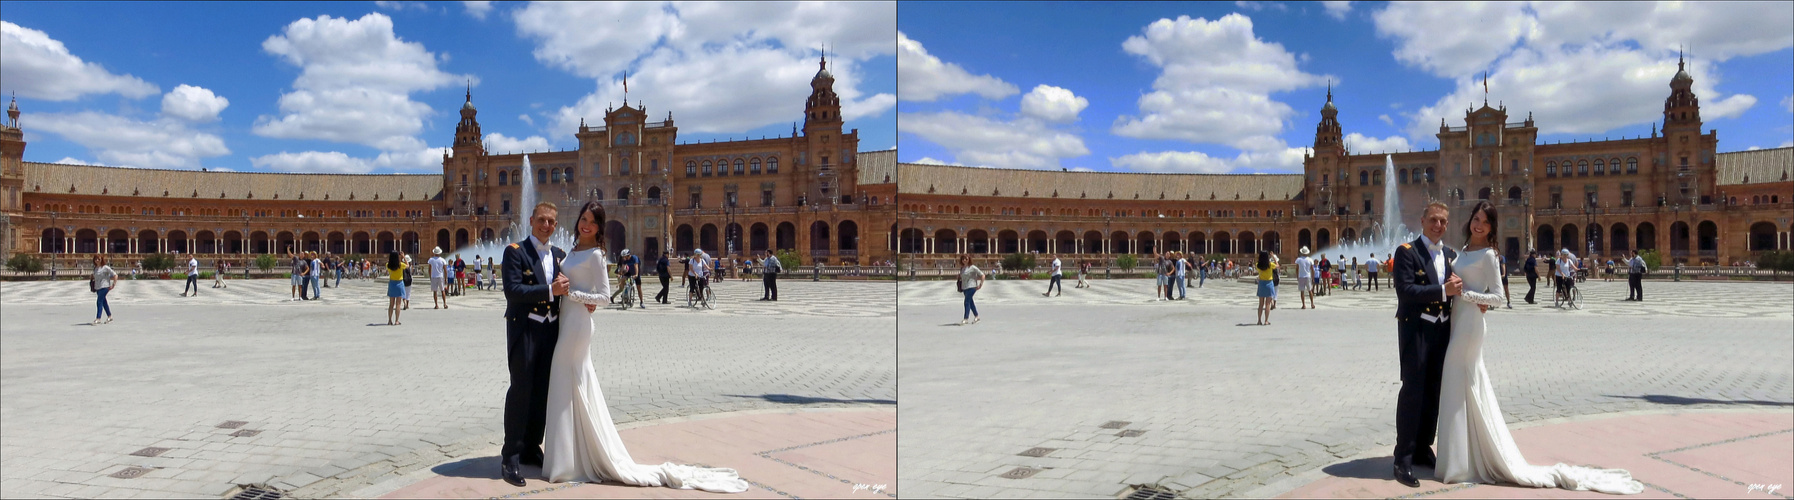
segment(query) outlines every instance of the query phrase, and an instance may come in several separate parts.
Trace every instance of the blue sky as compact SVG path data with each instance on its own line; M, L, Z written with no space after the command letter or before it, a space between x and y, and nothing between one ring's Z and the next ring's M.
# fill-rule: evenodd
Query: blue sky
M1505 104L1514 122L1533 112L1544 143L1648 135L1660 115L1677 63L1677 46L1686 43L1707 129L1718 129L1721 152L1794 145L1794 3L1445 3L1391 4L1358 2L914 3L901 3L898 21L900 160L1011 168L1061 168L1150 172L1267 173L1299 171L1304 147L1311 145L1329 80L1349 146L1355 153L1436 148L1439 119L1460 127L1465 110L1484 100L1482 74L1489 72L1489 104Z
M665 4L661 3L357 2L244 3L227 2L93 3L8 1L0 17L0 92L18 97L30 161L61 161L139 167L265 171L430 173L440 169L442 148L449 147L469 80L489 149L498 152L571 148L579 118L600 123L605 109L621 102L623 73L629 72L629 101L641 101L655 117L672 111L684 141L789 135L802 110L823 44L830 44L830 65L849 128L859 128L862 151L896 147L895 3Z

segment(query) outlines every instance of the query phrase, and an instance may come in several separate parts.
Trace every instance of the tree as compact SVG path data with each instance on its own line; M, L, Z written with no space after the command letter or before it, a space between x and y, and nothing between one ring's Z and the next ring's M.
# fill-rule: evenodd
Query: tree
M255 266L259 269L264 272L268 271L274 268L277 262L274 256L269 254L263 254L256 257L255 262Z
M796 251L792 249L783 249L774 251L774 256L778 259L783 267L789 272L793 272L800 267L801 261Z
M1004 256L1001 261L1003 269L1012 272L1021 272L1032 269L1035 265L1035 260L1032 254L1013 253Z
M43 267L42 260L30 255L16 252L13 256L7 259L6 264L7 268L15 272L20 272L32 274L42 271Z
M1117 258L1115 265L1125 271L1131 271L1138 264L1138 260L1133 254L1124 254Z
M1640 252L1639 254L1643 259L1648 270L1654 272L1661 268L1662 257L1659 251L1653 249Z
M168 254L156 253L144 256L141 261L143 268L148 271L161 271L173 269L176 265L174 256Z

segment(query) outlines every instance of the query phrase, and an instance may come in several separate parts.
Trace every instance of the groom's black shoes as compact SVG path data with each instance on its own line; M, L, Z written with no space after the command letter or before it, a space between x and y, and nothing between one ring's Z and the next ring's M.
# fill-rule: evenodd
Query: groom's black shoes
M1436 467L1436 457L1432 452L1423 448L1423 449L1416 453L1412 459L1413 465L1423 466L1431 468Z
M521 463L524 465L542 466L544 460L544 456L542 452L538 450L526 451L521 458Z
M501 477L507 483L519 487L524 487L526 484L521 473L521 465L513 460L506 460L501 463Z
M1395 480L1399 483L1409 487L1418 488L1420 484L1413 474L1411 465L1397 464L1394 467L1394 474Z

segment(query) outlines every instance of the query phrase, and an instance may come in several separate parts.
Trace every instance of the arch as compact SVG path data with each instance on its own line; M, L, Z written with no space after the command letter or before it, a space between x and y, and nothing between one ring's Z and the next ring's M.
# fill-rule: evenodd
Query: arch
M987 231L980 229L972 229L967 234L967 253L986 254L990 253L990 236Z
M1025 251L1036 253L1045 253L1047 249L1048 234L1043 230L1033 230L1028 233L1027 238L1027 246Z
M1626 173L1632 174L1637 172L1637 158L1633 157L1629 157L1626 162Z
M744 166L745 164L743 160L738 158L734 160L734 175L743 175L745 172Z
M761 165L761 160L757 156L749 161L749 172L752 174L758 174L762 172Z
M1115 254L1128 254L1133 253L1133 249L1130 243L1132 239L1126 232L1117 230L1110 233L1109 237L1110 253Z
M1164 242L1163 246L1166 251L1187 251L1187 247L1180 233L1176 231L1168 231L1160 235L1160 239Z
M1006 254L1017 253L1021 250L1020 236L1015 230L1003 230L998 233L997 239L998 241L998 253Z
M1578 229L1574 224L1564 224L1559 231L1558 239L1560 249L1568 249L1573 253L1580 255L1584 254L1586 250L1579 246L1580 240Z
M536 184L544 184L548 183L547 176L547 171L543 169L537 169L535 173L536 179Z
M1232 254L1236 252L1236 246L1232 240L1232 235L1225 231L1215 232L1212 238L1215 244L1214 252L1224 254Z
M396 234L390 231L381 231L376 237L377 245L375 253L387 253L400 251L399 250Z
M713 167L713 163L709 160L704 160L701 165L701 174L704 176L708 176L712 175Z
M66 242L66 235L65 231L59 228L44 228L40 234L39 247L39 252L52 254L67 253Z
M1518 186L1513 186L1508 190L1507 197L1510 203L1516 203L1520 201L1522 196L1522 189Z
M1488 187L1482 187L1478 192L1478 200L1488 200L1492 199L1492 189Z
M138 231L136 245L138 253L145 254L162 253L164 249L160 248L159 235L156 230L146 229Z
M1206 254L1212 252L1208 240L1208 235L1202 232L1198 231L1196 232L1191 232L1188 237L1190 241L1190 251L1200 254Z
M1076 253L1077 249L1077 238L1076 234L1069 230L1060 230L1054 234L1053 241L1054 239L1053 249L1056 253L1065 254Z
M1332 242L1331 234L1329 228L1321 228L1317 230L1316 237L1316 243L1314 250L1319 251L1327 248L1331 246Z
M1617 175L1621 174L1621 160L1617 157L1609 159L1609 173L1612 175Z
M1369 170L1361 170L1359 173L1359 186L1365 186L1369 185Z
M246 253L245 251L242 232L232 230L224 233L223 238L224 242L220 250L222 253L239 254Z
M495 236L493 228L483 228L479 230L479 242L483 243L493 241ZM366 233L357 233L361 235ZM357 238L359 241L360 237Z
M944 228L935 231L933 236L934 242L934 253L947 254L954 254L959 253L957 238L957 233L953 230Z
M1251 231L1242 231L1236 237L1238 241L1238 248L1237 253L1250 254L1255 254L1260 249L1258 243L1256 234Z
M698 249L703 249L710 253L719 253L719 227L712 223L705 223L698 229Z
M625 187L619 187L616 193L616 198L619 202L620 205L629 205L629 188Z
M1777 228L1773 223L1766 221L1760 221L1749 226L1748 233L1748 251L1755 252L1777 250Z
M195 243L195 252L203 254L214 254L219 253L218 240L216 233L209 230L200 230L194 235Z
M1103 253L1102 242L1102 236L1100 232L1092 230L1083 232L1082 241L1083 253L1088 254L1099 254Z
M1436 181L1435 176L1435 168L1431 167L1425 168L1425 181L1428 183L1433 183Z
M418 233L414 231L405 231L401 236L402 246L401 250L409 254L417 255L421 258L421 252L420 237Z
M837 227L837 231L838 249L844 251L858 251L860 237L857 222L850 220L840 221Z
M767 160L767 173L771 173L774 174L778 173L778 169L779 159L776 157L772 157Z
M1357 237L1356 229L1347 227L1341 230L1340 241L1349 243L1355 241Z
M1158 246L1156 240L1156 234L1151 231L1139 231L1133 236L1134 242L1134 252L1143 255L1155 253L1162 251Z
M657 186L648 188L647 195L648 203L652 205L659 204L659 200L661 199L661 189Z
M1559 247L1557 245L1556 230L1549 225L1541 225L1536 229L1534 238L1536 249L1542 253L1547 255L1554 254Z
M77 229L75 236L75 253L99 253L99 239L97 230L87 228Z
M617 220L614 219L606 221L604 229L604 240L605 250L609 253L613 255L619 254L622 250L627 248L627 231L623 223Z
M1398 176L1399 184L1409 184L1409 173L1407 169L1403 168L1398 171Z
M550 183L556 184L561 183L562 178L562 174L561 169L557 168L551 168L550 171Z
M1302 247L1308 247L1312 248L1312 232L1308 229L1305 228L1298 231L1298 241L1297 243L1298 249Z
M498 184L501 186L505 186L509 184L509 178L508 171L500 170L498 177Z
M1685 221L1676 221L1671 224L1669 239L1671 254L1676 257L1685 257L1689 249L1690 237L1690 229L1688 225Z
M1279 233L1275 231L1266 231L1261 237L1263 248L1272 252L1281 254L1283 250Z
M1601 224L1596 224L1590 224L1586 229L1586 240L1592 247L1594 253L1607 253L1606 244Z
M1610 228L1608 241L1611 251L1616 253L1629 250L1632 248L1628 226L1624 223L1613 223Z
M1593 163L1593 175L1601 176L1606 174L1606 165L1604 159L1596 159Z
M682 254L691 252L695 247L694 228L688 224L681 224L675 229L674 236L674 245L675 251Z
M796 229L795 224L788 222L781 222L775 228L775 248L782 250L795 250L797 245L796 238ZM917 242L920 242L918 234Z
M1383 185L1385 181L1382 170L1374 170L1371 172L1372 180L1372 185Z
M258 230L253 232L250 237L251 247L251 253L260 254L269 254L276 253L275 249L279 247L271 240L270 236L267 232Z
M1716 223L1710 220L1706 220L1700 222L1697 226L1697 248L1705 256L1712 252L1715 257L1718 246L1718 229Z
M280 231L275 236L275 249L273 253L288 253L297 252L301 250L295 245L296 237L291 231Z
M1587 160L1581 160L1577 162L1577 176L1586 176L1589 174L1588 169L1589 164Z
M920 253L923 249L924 239L922 229L912 227L903 229L899 234L899 253ZM780 229L783 230L788 223L782 223Z
M452 236L449 230L445 228L437 230L435 240L435 247L448 251L452 250Z
M168 251L177 254L185 254L190 253L188 233L181 230L174 230L169 232L166 238ZM97 233L96 235L95 251L97 252Z
M375 249L371 241L371 235L365 231L356 231L350 237L350 243L351 253L367 254L371 254L375 253ZM490 235L491 229L486 229L485 232ZM490 241L489 237L484 240Z
M738 255L745 250L742 240L745 236L740 223L730 222L725 225L722 232L723 242L721 247L726 255Z
M749 249L754 252L763 252L768 249L769 241L769 226L762 222L756 222L751 225L749 229Z
M470 242L470 234L468 230L464 228L460 228L455 231L454 238L454 249L458 250L467 246ZM332 243L332 248L336 248L334 240ZM340 233L332 233L335 234L340 235Z

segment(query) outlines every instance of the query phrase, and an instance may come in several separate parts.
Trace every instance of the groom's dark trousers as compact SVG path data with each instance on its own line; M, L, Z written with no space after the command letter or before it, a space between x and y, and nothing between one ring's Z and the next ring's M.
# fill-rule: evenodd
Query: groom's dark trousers
M538 460L542 455L541 444L544 438L550 369L558 334L558 298L551 294L550 278L541 277L539 255L530 239L506 247L503 256L503 289L506 299L506 341L510 383L505 399L503 418L504 439L501 451L502 463L516 465L525 459ZM559 263L565 254L558 248L552 248L551 253L555 262L555 272L560 274Z
M1398 300L1397 312L1401 386L1398 396L1396 421L1397 431L1393 462L1399 466L1412 466L1416 455L1433 457L1430 449L1436 434L1441 375L1450 334L1449 320L1452 305L1444 298L1443 285L1452 272L1450 263L1456 256L1450 248L1442 248L1445 262L1445 276L1436 276L1431 256L1421 238L1397 248L1393 274Z

